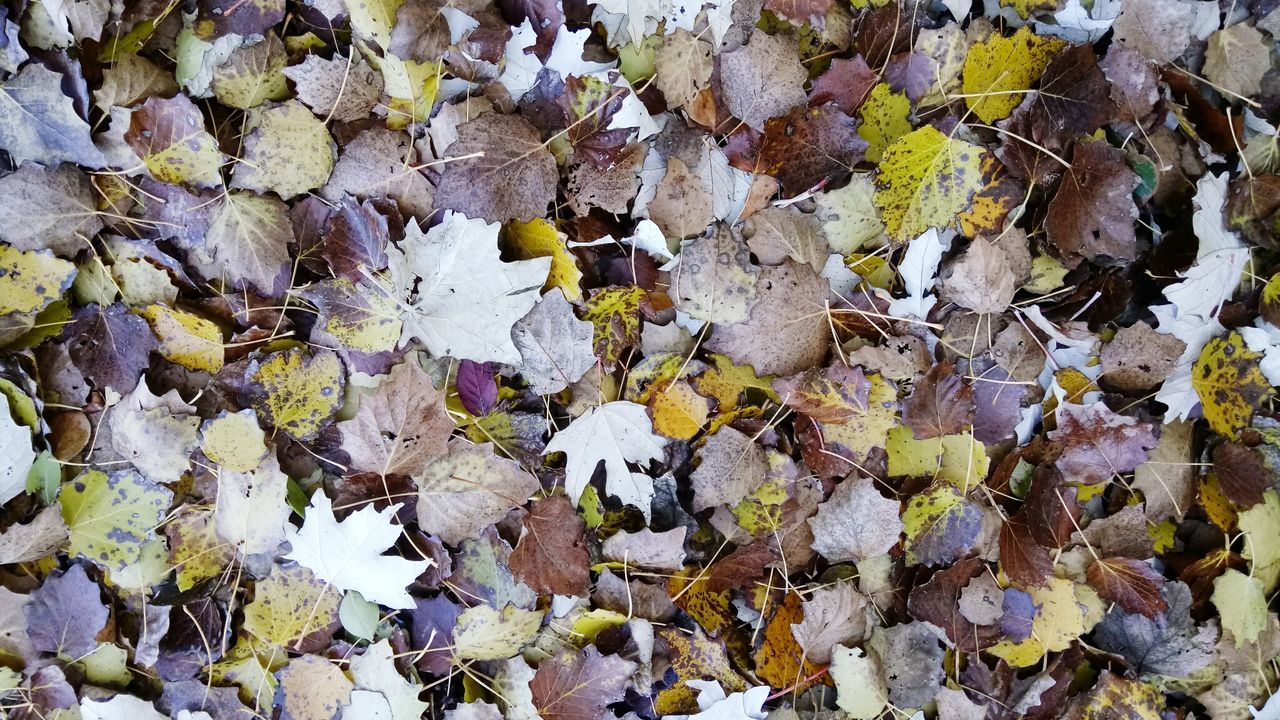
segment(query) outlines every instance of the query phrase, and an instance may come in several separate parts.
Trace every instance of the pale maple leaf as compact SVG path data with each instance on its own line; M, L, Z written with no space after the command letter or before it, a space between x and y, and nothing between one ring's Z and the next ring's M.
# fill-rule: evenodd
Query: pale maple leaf
M368 600L394 609L414 608L414 600L404 589L433 564L433 560L411 561L397 557L381 555L400 537L401 529L390 521L402 505L397 504L378 511L368 504L339 523L335 518L329 498L321 491L317 491L313 496L301 530L287 530L286 539L293 548L284 558L293 560L312 571L318 578L342 590L355 590Z
M624 502L640 509L648 516L654 492L652 478L642 473L632 473L626 462L641 463L662 458L666 439L653 433L652 424L645 406L626 401L614 401L591 409L553 436L543 453L566 452L566 492L576 504L600 462L605 462L607 492Z
M393 247L388 251L389 267L403 308L402 346L415 337L434 355L483 362L492 361L519 365L521 355L511 339L511 326L527 314L537 301L551 265L550 257L513 262L502 262L497 244L499 225L445 211L443 222L423 234L413 222L408 225L403 250Z

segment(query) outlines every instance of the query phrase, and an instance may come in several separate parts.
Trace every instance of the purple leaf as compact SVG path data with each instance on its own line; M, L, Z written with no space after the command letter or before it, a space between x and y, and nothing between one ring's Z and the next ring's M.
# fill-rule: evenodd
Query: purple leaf
M488 363L478 363L468 360L461 360L456 383L461 402L468 412L477 416L487 414L496 405L498 389L492 371Z
M1004 590L1002 607L1004 613L1001 622L1001 628L1011 642L1021 642L1030 636L1034 617L1038 608L1029 594L1012 587Z

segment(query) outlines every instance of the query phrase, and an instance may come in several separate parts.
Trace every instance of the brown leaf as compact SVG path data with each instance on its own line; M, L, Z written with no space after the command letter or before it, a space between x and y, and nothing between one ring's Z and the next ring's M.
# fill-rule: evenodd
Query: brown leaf
M1108 82L1098 64L1096 53L1092 45L1082 44L1066 48L1050 62L1041 78L1039 92L1036 96L1038 112L1034 121L1047 123L1061 138L1073 138L1091 133L1109 122L1118 110L1110 98Z
M1088 405L1064 404L1057 409L1058 428L1050 433L1048 438L1064 446L1056 464L1068 482L1091 484L1107 481L1116 475L1131 473L1138 465L1147 460L1148 452L1157 442L1150 425L1132 418L1114 413L1104 403L1096 402Z
M122 394L132 392L149 363L151 351L157 348L157 342L147 322L142 318L129 312L123 305L117 304L104 309L95 304L76 309L72 322L63 329L63 336L71 359L82 374L100 388L110 388Z
M585 524L568 498L561 496L551 496L534 502L525 521L525 531L510 557L510 567L519 578L539 593L566 595L584 595L589 582L589 570L590 560L586 549Z
M1012 516L1000 529L999 542L1001 567L1012 583L1020 587L1041 586L1051 576L1053 569L1053 562L1048 549L1038 544L1032 535L1031 528L1028 523L1028 511L1024 510Z
M458 126L458 137L446 150L446 164L436 188L436 203L439 207L456 211L470 218L482 218L490 222L525 221L544 216L548 206L555 198L559 175L554 157L542 141L536 129L523 117L489 112Z
M855 120L842 112L834 105L828 104L816 108L794 107L784 116L771 118L764 125L758 164L759 172L776 176L786 196L793 196L816 187L835 184L848 177L854 166L863 160L868 144L857 132Z
M1106 258L1116 261L1132 260L1138 255L1134 226L1138 213L1131 193L1140 185L1140 178L1126 165L1124 152L1100 141L1076 144L1070 168L1066 170L1057 191L1049 204L1045 225L1049 241L1066 265L1074 268L1083 260Z
M854 116L877 82L878 77L861 56L856 56L851 59L837 58L832 60L829 68L813 82L809 95L809 103L812 108L830 103L834 103L844 114Z
M410 360L394 367L373 395L364 397L354 418L342 422L337 425L343 436L342 448L350 458L350 468L355 471L386 474L419 475L428 463L446 453L449 436L454 424L444 406L445 395L435 388L431 379L416 361Z
M842 422L867 411L870 383L865 376L861 367L849 367L837 362L825 368L812 368L800 374L779 378L773 381L773 388L788 406L794 410L822 422Z
M769 539L756 541L738 548L727 556L713 563L708 570L705 577L709 589L713 592L722 592L727 590L748 589L767 574L771 565L779 560L780 555L777 549Z
M1267 466L1261 453L1254 449L1235 442L1224 442L1213 449L1213 464L1219 485L1224 495L1242 511L1262 502L1266 490L1273 486L1276 480L1276 473Z
M622 699L627 682L638 665L617 655L602 656L595 647L589 646L582 651L564 654L541 661L530 684L534 704L539 715L546 720L581 720L608 716L605 706Z
M1086 570L1087 582L1105 599L1115 602L1127 612L1141 614L1152 619L1169 607L1161 593L1165 579L1145 562L1131 558L1113 557L1094 561Z
M912 393L903 403L903 422L910 427L915 438L920 440L965 433L972 424L975 412L972 387L964 382L950 362L943 362L934 366L916 383Z
M942 628L951 644L960 652L975 653L998 642L1003 634L998 624L976 625L956 610L962 592L972 578L986 572L985 563L979 558L968 558L934 574L929 581L911 591L908 601L908 610L915 619L925 621Z

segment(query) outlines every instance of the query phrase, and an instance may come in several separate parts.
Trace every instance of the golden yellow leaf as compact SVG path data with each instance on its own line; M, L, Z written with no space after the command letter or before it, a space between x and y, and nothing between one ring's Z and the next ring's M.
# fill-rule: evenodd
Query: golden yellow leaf
M649 410L652 417L654 431L664 436L679 440L688 440L694 437L704 426L710 411L710 400L696 392L694 388L685 380L674 383L664 383L658 391L653 394L649 402Z
M989 124L1005 118L1021 103L1024 94L1041 76L1051 60L1066 46L1065 41L1057 38L1037 36L1025 25L1013 35L1008 37L995 33L988 40L973 44L965 61L962 86L968 108L984 122Z
M56 257L49 251L24 252L6 244L0 244L0 317L15 314L36 313L60 297L70 288L76 273L76 267L71 263Z
M504 229L506 243L512 250L517 258L526 260L541 257L551 257L551 264L544 289L560 286L566 299L572 302L582 298L580 283L583 274L578 267L576 258L568 249L566 244L567 236L557 230L553 224L543 218L536 218L527 222L511 222Z
M858 129L859 135L869 143L865 154L868 161L879 163L882 158L885 150L896 140L911 131L912 127L909 118L911 107L910 101L905 93L894 93L887 83L880 83L873 88L859 111L862 121Z
M222 368L225 356L221 331L215 323L187 312L160 305L150 305L138 313L147 320L159 342L159 352L165 359L192 370L216 373Z
M801 681L796 691L801 692L821 680L807 679L817 674L820 667L806 659L792 632L792 625L801 623L804 619L803 598L796 591L789 591L774 612L763 632L763 641L755 656L757 676L779 691Z
M1263 355L1248 349L1240 333L1234 331L1225 337L1214 338L1206 344L1192 369L1192 384L1200 399L1204 415L1213 430L1224 435L1233 436L1248 425L1253 413L1273 392L1272 386L1260 369L1259 363Z

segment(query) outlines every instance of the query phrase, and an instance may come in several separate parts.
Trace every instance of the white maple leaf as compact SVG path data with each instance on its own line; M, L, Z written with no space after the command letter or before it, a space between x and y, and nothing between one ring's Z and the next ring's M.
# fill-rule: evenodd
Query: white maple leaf
M535 54L525 52L537 43L537 34L528 18L521 25L514 30L504 49L504 69L498 80L507 90L513 101L517 102L536 85L539 72L545 67L559 73L563 80L570 75L583 76L610 68L614 63L600 63L584 60L582 54L586 41L590 35L590 30L570 31L565 25L559 28L545 66Z
M943 254L948 250L955 235L954 231L946 230L941 233L935 228L930 228L909 244L898 270L903 279L907 297L892 300L889 307L889 314L895 317L924 319L936 302L936 297L929 293L935 286L938 267Z
M352 658L350 667L357 691L378 692L387 702L392 720L419 720L431 705L417 699L424 686L409 681L402 676L395 666L389 640L383 639L369 647L362 655Z
M566 452L566 493L576 505L601 460L605 463L606 491L623 502L641 509L647 518L654 493L652 477L628 470L627 461L641 463L662 458L666 439L653 433L652 424L645 406L626 401L614 401L591 409L553 436L543 453Z
M551 257L503 263L497 244L500 225L446 211L442 223L430 229L424 236L415 223L408 223L403 249L388 249L389 267L403 309L401 347L416 337L434 356L519 365L521 356L511 339L511 326L527 314L537 301L550 268Z
M690 680L685 684L699 691L697 702L700 712L686 716L667 716L665 720L762 720L769 714L761 708L769 696L771 689L765 685L750 688L744 692L735 692L727 696L717 681Z
M293 548L284 558L294 560L310 570L320 579L342 590L356 590L367 600L395 609L413 608L414 600L404 589L434 563L430 560L410 561L402 558L382 555L400 536L401 528L390 522L401 504L393 505L379 512L368 504L339 523L335 518L329 498L320 490L313 495L301 530L287 530L286 539Z

